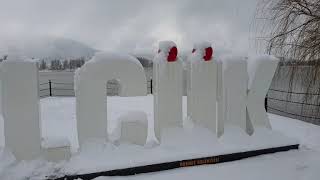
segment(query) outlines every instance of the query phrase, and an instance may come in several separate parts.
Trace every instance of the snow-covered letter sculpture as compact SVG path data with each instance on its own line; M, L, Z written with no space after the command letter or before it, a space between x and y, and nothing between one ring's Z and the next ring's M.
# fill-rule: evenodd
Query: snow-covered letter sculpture
M188 87L187 91L188 101L188 118L190 118L195 122L209 129L217 135L219 124L224 122L216 118L217 113L216 108L217 90L218 74L218 62L212 58L213 50L210 43L206 42L202 42L204 43L195 44L192 53L188 58Z
M262 127L271 128L271 127L264 105L264 100L270 85L278 64L278 59L272 56L265 55L257 58L248 59L248 68L249 78L247 104L248 121L251 121L255 129L257 127Z
M127 55L112 53L105 53L98 53L88 62L84 64L81 68L77 70L75 77L76 106L77 124L79 144L81 145L85 140L96 138L107 138L107 111L106 86L108 80L116 79L119 80L121 88L120 92L120 96L143 96L147 94L147 84L145 74L141 63L134 57Z
M0 75L2 83L1 89L2 97L2 104L4 123L5 144L14 154L18 160L30 160L36 158L41 155L41 142L39 120L39 108L38 85L38 71L37 63L33 62L9 60L2 63L1 67L1 75Z
M1 62L0 64L0 136L2 136L3 138L0 139L0 147L4 147L5 145L4 140L4 131L3 127L4 129L3 125L4 121L2 107L2 82L1 77L2 75L1 70L2 72L1 67Z
M239 127L249 134L248 130L252 128L251 122L247 122L246 114L247 94L248 80L247 65L247 61L242 57L227 57L222 59L223 66L222 73L222 79L223 103L219 105L223 105L224 116L225 126Z
M121 129L121 134L120 141L123 142L128 142L133 143L139 145L145 145L146 143L148 132L148 120L147 115L145 112L137 111L131 111L126 114L122 115L124 116L119 117L118 122Z
M154 121L156 137L160 140L161 138L161 132L164 128L171 127L182 127L183 122L182 119L182 79L182 63L177 56L178 51L175 43L171 41L164 41L159 43L159 49L157 54L154 59L153 71L154 83Z

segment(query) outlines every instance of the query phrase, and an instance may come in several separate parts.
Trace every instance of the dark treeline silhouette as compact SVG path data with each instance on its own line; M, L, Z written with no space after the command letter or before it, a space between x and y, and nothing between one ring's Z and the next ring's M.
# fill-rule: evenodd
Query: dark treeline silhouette
M58 70L56 71L65 70L73 70L81 67L86 61L87 60L83 57L79 57L81 58L70 59L58 60L60 59L55 59L48 61L50 62L49 65L45 59L40 60L39 66L39 70Z
M9 55L5 55L2 57L0 57L0 62L5 61L3 60L7 60L8 56Z
M43 58L39 60L39 70L52 70L56 71L69 70L74 70L81 67L89 58L83 57L78 57L80 58L68 59L51 59ZM135 57L139 60L143 67L152 67L152 60L142 57ZM7 59L8 55L4 55L3 57L0 57L0 62L1 62Z

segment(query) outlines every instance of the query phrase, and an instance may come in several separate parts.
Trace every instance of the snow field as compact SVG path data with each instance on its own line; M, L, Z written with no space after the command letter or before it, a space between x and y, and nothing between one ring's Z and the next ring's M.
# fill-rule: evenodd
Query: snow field
M0 179L23 179L27 177L32 177L31 179L40 179L47 175L59 170L61 172L80 172L82 173L123 167L162 161L216 154L222 152L226 153L231 152L236 148L244 150L252 148L261 147L270 145L292 143L297 141L292 140L280 134L282 133L292 137L297 138L302 145L302 149L298 151L292 151L263 156L235 162L216 165L181 169L172 171L128 177L130 179L161 179L165 178L176 179L189 179L214 177L230 179L236 177L239 179L306 179L317 179L319 174L320 160L318 154L320 150L320 142L317 140L320 135L320 127L295 120L275 115L269 115L275 133L269 134L267 129L260 129L253 137L247 138L245 133L234 127L226 128L225 134L219 139L215 139L211 132L188 121L186 117L186 99L184 96L184 125L189 126L184 130L180 128L174 129L168 129L164 135L162 144L153 148L139 146L122 142L117 146L102 140L91 141L84 145L81 152L73 156L69 162L51 163L40 159L32 161L25 161L18 163L14 163L14 159L10 153L2 150L0 165ZM75 118L75 98L46 98L41 100L41 112L43 132L46 137L68 138L71 143L72 149L77 148ZM152 125L153 115L153 97L151 95L143 97L108 97L108 110L110 129L116 124L117 119L125 114L124 112L143 111L148 116L148 120ZM125 178L116 177L111 179L123 179ZM96 179L109 179L101 177Z

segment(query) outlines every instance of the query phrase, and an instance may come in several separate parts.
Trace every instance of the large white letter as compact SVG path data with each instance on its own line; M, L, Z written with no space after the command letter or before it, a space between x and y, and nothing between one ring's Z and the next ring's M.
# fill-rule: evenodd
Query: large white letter
M94 138L107 138L107 120L106 85L108 80L116 79L120 81L121 89L120 96L141 96L147 94L147 83L144 71L142 66L138 60L132 56L112 53L97 53L94 57L77 71L75 77L76 107L77 123L79 143L81 145L86 140Z
M36 158L41 155L41 142L39 120L39 108L38 85L38 68L36 62L19 61L9 60L2 63L1 69L2 73L1 77L2 81L2 99L4 124L5 144L14 154L18 160L25 159L23 160L28 160Z
M177 54L177 48L175 43L170 41L164 41L159 43L159 50L154 60L153 70L154 76L154 99L154 122L156 137L161 141L161 132L164 128L171 127L182 127L183 124L182 117L182 61L178 59Z
M222 103L224 106L224 115L225 125L237 126L244 130L246 133L251 125L247 122L246 115L247 94L248 80L247 66L247 62L244 58L238 57L227 57L222 59L223 67L222 78L223 76L223 99L224 103Z
M264 101L270 85L278 64L278 59L272 56L264 56L252 59L248 59L248 72L250 77L249 81L248 90L249 88L247 104L248 118L252 123L254 127L264 127L271 128L271 127L264 105Z
M2 75L1 71L2 71L1 65L2 65L0 61L0 147L4 147L5 146L4 131L4 120L3 116L2 103Z
M204 43L195 44L193 49L192 54L189 55L188 60L189 65L188 70L189 77L188 78L188 87L187 91L188 99L188 118L190 118L195 122L209 129L214 133L217 134L218 122L216 116L217 85L218 75L218 63L212 58L213 50L210 43L206 42L202 42Z

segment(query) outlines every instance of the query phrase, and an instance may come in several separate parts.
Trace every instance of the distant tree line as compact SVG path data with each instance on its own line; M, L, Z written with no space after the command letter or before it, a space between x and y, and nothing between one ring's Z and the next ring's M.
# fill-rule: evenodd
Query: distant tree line
M81 67L81 66L89 59L85 57L79 57L81 58L69 59L46 59L44 58L39 61L39 70L54 70L58 71L67 70L74 70ZM139 60L143 67L152 67L152 60L142 57L135 57ZM8 55L4 55L3 57L0 57L0 62L1 62L8 59Z
M2 57L0 57L0 62L5 61L3 60L7 60L8 56L9 55L5 55Z
M49 61L43 60L45 59L40 60L39 66L39 70L58 70L56 71L65 70L73 70L79 68L84 64L86 60L84 57L80 57L80 58L73 59L67 60L68 59L62 60L56 59L50 60L50 64L46 63Z

